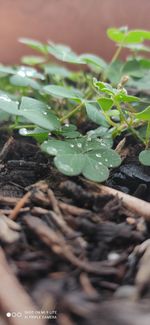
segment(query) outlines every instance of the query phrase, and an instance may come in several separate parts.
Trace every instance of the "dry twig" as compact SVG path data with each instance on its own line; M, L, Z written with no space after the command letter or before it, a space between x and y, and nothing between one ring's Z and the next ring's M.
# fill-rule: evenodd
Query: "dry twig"
M2 249L0 249L0 277L2 280L0 283L0 301L1 313L5 316L7 312L11 313L14 312L18 312L23 315L21 316L23 317L7 318L8 323L6 324L17 325L24 325L29 324L43 325L46 323L45 322L39 319L26 320L23 316L24 316L24 312L25 310L30 311L36 311L36 307L34 305L32 301L21 285L19 283L17 279L12 272L7 262L4 254Z

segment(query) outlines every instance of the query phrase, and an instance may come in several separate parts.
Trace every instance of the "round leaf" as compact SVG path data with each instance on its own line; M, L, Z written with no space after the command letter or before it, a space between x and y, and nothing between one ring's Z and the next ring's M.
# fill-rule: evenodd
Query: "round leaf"
M108 124L104 116L100 110L97 106L97 103L94 104L87 101L85 102L86 110L87 114L90 120L91 120L95 123L106 127L108 126Z
M57 167L59 171L66 175L70 176L74 176L79 175L82 171L85 161L85 157L81 154L77 153L73 155L68 153L63 153L65 154L58 154L54 159L55 166Z
M113 105L113 100L110 98L102 97L97 100L97 101L100 106L102 109L102 110L107 111L111 109Z
M139 156L139 159L142 164L146 166L150 166L150 149L149 149L142 151Z
M48 85L50 86L45 86L43 89L45 93L49 94L55 97L65 98L72 99L76 100L81 101L82 97L82 93L79 90L71 88L72 89L68 88L67 88L60 86L52 85Z
M28 97L22 97L20 108L20 114L35 124L43 128L50 130L50 131L59 129L60 127L60 123L57 117L51 112L49 107L44 103L35 99Z
M87 155L86 153L86 157L85 164L82 171L83 175L88 179L98 182L102 182L106 180L108 178L109 174L108 168L102 164L103 163L97 161L97 159L93 159L96 157L93 155Z
M149 106L141 112L135 114L136 118L142 120L150 121L150 106Z

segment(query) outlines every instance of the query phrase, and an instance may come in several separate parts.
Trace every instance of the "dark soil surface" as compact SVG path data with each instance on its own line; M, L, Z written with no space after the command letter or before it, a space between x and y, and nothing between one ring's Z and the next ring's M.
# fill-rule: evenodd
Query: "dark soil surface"
M1 280L3 284L0 290L1 324L21 325L26 324L91 325L148 325L150 321L150 225L141 214L137 214L125 207L123 201L116 196L101 194L93 184L78 177L68 178L58 173L53 166L52 160L40 152L33 140L19 137L18 135L8 139L8 135L1 135L0 172L0 210L1 214L0 225L1 258L0 264L4 264L5 274L10 273L10 283L0 269ZM130 153L121 166L112 171L106 185L144 200L150 203L150 169L142 167L136 160L135 155L139 149L134 142L128 148ZM26 304L19 320L17 317L5 317L7 312L13 312L13 303L18 313L23 300L21 292L30 300L27 311ZM13 291L13 285L20 288L17 295ZM32 311L32 304L36 308ZM11 281L15 275L15 281Z

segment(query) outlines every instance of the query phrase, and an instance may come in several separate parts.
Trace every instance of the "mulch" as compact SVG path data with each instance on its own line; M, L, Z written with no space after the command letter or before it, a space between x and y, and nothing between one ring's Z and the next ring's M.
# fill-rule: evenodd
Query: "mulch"
M68 178L60 174L53 166L52 160L43 154L32 139L20 138L17 134L14 138L3 135L1 139L0 166L0 247L0 294L1 324L22 325L26 324L87 325L148 325L150 318L150 224L150 171L140 166L131 154L130 160L125 160L122 166L112 172L106 185L121 191L133 198L133 206L127 204L122 197L109 191L102 191L101 185L96 185L79 177ZM138 214L138 205L145 202L146 214L140 209Z

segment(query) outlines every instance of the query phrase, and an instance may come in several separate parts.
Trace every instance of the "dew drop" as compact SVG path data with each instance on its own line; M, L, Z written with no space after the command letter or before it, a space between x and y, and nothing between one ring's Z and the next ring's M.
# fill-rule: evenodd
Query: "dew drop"
M96 154L96 158L97 157L101 158L102 157L101 154L97 153L99 154Z
M74 146L74 144L71 144L70 147L73 148Z
M47 112L43 112L44 115L47 115Z
M100 162L97 163L100 165L102 165L102 163Z
M90 142L91 140L90 136L89 138L88 136L87 141Z
M65 127L69 127L69 123L67 123L66 122Z
M112 163L111 165L110 163L110 167L113 167Z
M108 162L108 159L106 157L105 162Z
M80 148L82 148L82 144L81 143L77 143L77 147Z
M110 252L108 255L108 260L114 262L120 258L118 257L120 257L118 253L114 252Z
M12 100L5 95L1 95L0 98L1 99L8 102L12 102L10 101Z
M60 166L63 170L64 171L70 173L74 172L73 171L73 168L66 164L62 164L61 162Z
M56 155L57 153L57 152L56 148L47 148L47 152L52 155Z
M19 133L22 135L27 135L28 133L27 129L25 128L21 128L23 129L20 129Z
M17 73L19 76L24 77L26 76L26 73L23 71L19 70Z

